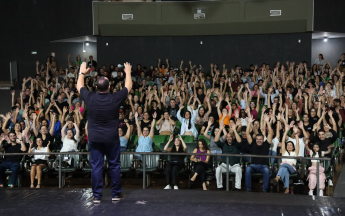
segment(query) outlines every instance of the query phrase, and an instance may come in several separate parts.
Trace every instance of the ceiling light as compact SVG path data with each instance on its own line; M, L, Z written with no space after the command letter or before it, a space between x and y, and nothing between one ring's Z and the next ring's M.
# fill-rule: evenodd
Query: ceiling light
M328 41L328 38L326 37L325 36L323 41L326 42Z
M89 46L89 44L90 43L86 42L86 46Z

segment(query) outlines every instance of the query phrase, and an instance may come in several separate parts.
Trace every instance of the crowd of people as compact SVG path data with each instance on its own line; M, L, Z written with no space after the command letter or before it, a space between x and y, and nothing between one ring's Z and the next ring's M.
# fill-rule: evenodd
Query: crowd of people
M122 64L100 65L90 56L87 64L91 72L85 79L85 88L91 91L97 91L95 83L102 75L110 80L110 92L115 93L123 88L126 79L132 79L133 87L121 107L119 115L119 132L121 151L127 151L130 135L138 135L138 143L136 152L151 152L155 128L162 135L171 136L163 149L168 152L187 152L187 147L182 137L191 135L197 144L193 152L198 153L277 155L300 157L303 164L307 162L301 157L330 157L331 148L337 138L345 120L345 98L343 80L345 69L345 54L343 53L335 68L320 55L311 66L304 62L297 63L291 62L271 64L251 65L243 70L239 65L232 67L211 63L208 67L180 61L179 70L175 70L167 58L164 63L159 58L157 65L145 66L138 64L129 77ZM36 75L23 79L22 90L18 98L12 90L11 111L2 115L1 150L10 153L26 152L30 153L57 150L62 152L77 151L88 143L88 129L87 108L76 87L79 67L84 62L78 54L74 62L68 54L68 61L57 63L52 55L43 65L36 61ZM258 172L263 174L263 191L267 193L270 179L269 164L276 163L275 159L252 158L245 170L245 189L251 192L251 173ZM176 155L171 158L166 168L167 189L178 189L179 171L184 168L184 157ZM207 190L205 172L210 165L210 156L202 155L194 155L189 159L194 162L194 169L190 181L194 182L199 176L204 190ZM283 159L274 181L283 181L285 193L291 193L288 176L296 172L297 159ZM31 169L31 187L34 187L35 176L38 180L36 188L40 188L42 171L47 165L48 156L35 154ZM20 156L6 156L0 165L0 187L4 187L2 180L6 169L10 169L15 177L19 169ZM235 174L235 190L241 190L242 172L240 164L240 157L229 157L229 170ZM223 173L227 171L226 157L218 157L220 163L216 170L217 187L220 191L223 187ZM309 168L309 187L311 196L316 186L316 159ZM324 168L320 167L320 187L316 188L322 196L325 186ZM140 161L140 153L134 155ZM177 121L180 126L176 135ZM8 183L13 186L15 178ZM206 139L197 139L202 134ZM244 157L242 161L251 159Z

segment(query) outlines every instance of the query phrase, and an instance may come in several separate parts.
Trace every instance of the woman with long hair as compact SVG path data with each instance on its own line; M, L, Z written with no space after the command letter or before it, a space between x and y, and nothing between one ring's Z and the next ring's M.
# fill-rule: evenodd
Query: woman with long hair
M170 116L168 111L165 111L161 118L156 123L156 127L158 131L159 129L159 135L172 135L175 127L176 123L172 118L171 120L171 116Z
M190 160L194 162L194 174L190 180L192 184L193 183L198 175L200 176L203 188L203 190L207 190L206 183L205 171L208 167L208 163L210 158L210 156L206 155L192 155L190 159ZM193 152L194 153L210 153L209 147L204 139L199 139L198 143L196 147Z
M78 149L78 144L80 140L80 132L78 127L76 123L73 123L74 127L76 131L76 133L75 135L72 129L68 129L66 134L65 131L69 123L70 122L66 122L66 123L62 129L61 130L62 139L63 143L62 150L61 148L60 152L77 151Z
M177 113L177 117L178 119L181 123L181 127L180 134L183 135L187 135L194 136L195 140L198 136L198 133L195 127L195 121L197 114L197 112L192 109L190 110L192 111L186 111L184 118L181 114L181 110L185 107L181 104L180 103L180 108L178 112Z
M34 163L32 164L30 174L31 184L30 188L34 188L34 180L36 175L37 177L37 184L36 188L40 188L41 184L42 174L42 170L46 168L48 165L47 160L48 162L48 156L50 155L34 155ZM49 149L50 141L48 143L46 147L43 147L43 142L42 138L38 137L37 137L35 141L35 145L32 140L29 140L30 146L28 150L28 153L39 153L50 152L50 147Z
M316 174L317 168L317 164L318 160L311 160L312 166L307 169L310 171L307 180L309 180L309 185L308 183L309 191L309 195L313 196L313 192L316 186L317 180L317 172ZM328 151L324 152L321 152L320 148L319 143L317 143L313 144L311 150L309 147L309 140L307 140L306 143L306 149L308 150L310 157L314 158L318 158L330 153L331 151L331 146L328 147ZM323 191L325 187L325 183L326 177L324 173L324 169L321 165L321 163L319 163L319 195L323 197Z
M183 155L170 155L170 160L167 164L165 171L166 175L167 185L164 189L171 189L171 184L174 185L174 189L178 189L178 185L179 173L182 168L184 168L184 160L185 156ZM170 143L171 143L174 138L173 135L170 135L170 138L166 145L165 144L164 151L175 153L173 152L179 153L183 153L187 151L187 146L179 134L175 139L173 147L169 148Z
M283 193L288 194L290 190L289 185L289 178L290 174L292 174L296 172L296 168L295 167L297 163L297 159L290 159L282 158L282 163L278 171L276 178L274 178L275 183L276 183L280 180L282 180L284 184L285 192ZM299 146L298 129L295 125L293 128L293 132L295 136L296 142L296 146L293 145L295 144L291 141L285 142L287 134L291 127L290 125L286 124L285 127L285 131L283 136L281 149L282 153L282 156L295 157L297 157L299 153Z
M119 127L119 131L120 147L120 151L127 151L127 147L128 141L130 137L130 126L127 119L124 119L124 121L127 127L127 131L125 135L123 129L124 128Z

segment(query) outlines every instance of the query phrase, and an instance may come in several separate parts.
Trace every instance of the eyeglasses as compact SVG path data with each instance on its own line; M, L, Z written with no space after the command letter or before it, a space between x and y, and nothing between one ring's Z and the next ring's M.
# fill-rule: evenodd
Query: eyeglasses
M16 135L10 135L10 137L16 137Z
M148 130L142 130L145 131L150 131Z

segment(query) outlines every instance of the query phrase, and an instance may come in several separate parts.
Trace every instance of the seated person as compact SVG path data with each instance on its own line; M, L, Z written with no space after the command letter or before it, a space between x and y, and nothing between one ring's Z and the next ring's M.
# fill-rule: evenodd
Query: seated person
M34 182L36 174L37 176L37 187L35 188L40 188L42 176L42 170L49 166L48 165L47 160L48 162L48 155L34 155L34 163L32 164L30 174L31 184L30 188L34 188ZM28 152L29 153L35 153L35 152L39 153L50 152L49 145L50 145L50 141L48 141L47 147L43 147L43 139L39 137L37 137L35 143L31 140L29 141L30 145Z
M260 134L256 135L256 140L253 140L250 134L250 127L247 127L246 134L247 139L249 146L246 151L250 154L259 155L269 155L270 143L272 143L272 138L274 133L269 122L269 117L266 113L263 117L265 122L264 127L268 126L268 134L267 139L264 143L264 135ZM246 168L245 173L245 182L247 191L251 191L251 178L253 172L259 172L263 174L263 192L267 192L268 188L270 175L269 168L269 162L268 158L257 158L253 157L251 160L251 164ZM248 125L252 123L254 120L251 115L248 118Z
M76 124L77 123L73 123L76 132L75 136L74 133L72 129L68 129L66 135L65 131L69 123L67 122L63 128L61 130L63 145L61 150L60 151L60 152L77 151L78 151L78 144L80 140L80 133L79 129Z
M22 139L22 135L20 133L17 138L16 132L12 131L8 133L9 137L9 138L2 134L0 140L0 152L6 151L4 152L8 153L22 153L26 151L27 149ZM8 155L10 156L6 156L0 165L0 188L3 188L3 178L5 174L6 169L8 169L12 171L11 180L9 181L10 187L11 188L13 188L20 168L20 162L23 156L21 155ZM7 143L3 143L6 139Z
M124 119L124 121L126 124L128 129L127 130L126 134L124 134L123 128L119 127L119 131L120 147L120 151L127 151L127 147L128 141L130 137L130 131L129 127L130 127L127 119Z
M187 110L183 118L180 111L185 107L181 104L178 112L177 115L178 120L181 122L181 127L180 134L183 135L187 135L194 136L195 140L198 136L198 133L195 127L195 121L197 113L196 111L191 110L191 112Z
M148 127L144 127L142 132L141 129L138 119L138 113L135 113L135 118L139 140L138 141L138 145L135 151L138 152L152 152L153 150L152 146L154 133L154 127L157 115L155 112L153 115L153 120L151 124L151 128L150 131ZM136 158L140 159L140 155L136 155L135 154Z
M313 165L307 169L310 171L307 179L309 182L308 186L310 190L309 193L309 195L313 196L313 191L315 188L317 184L317 160L311 160L312 164ZM324 155L329 154L331 151L331 147L329 147L327 152L322 152L321 151L318 143L314 143L316 144L312 145L312 149L310 149L307 141L306 145L306 149L309 151L310 157L318 158L324 153ZM323 196L323 191L325 187L325 185L326 177L324 173L324 169L321 165L321 163L319 163L319 191L320 189L319 195L322 196Z
M285 190L285 194L289 193L289 175L296 172L296 168L295 168L297 161L296 159L290 159L282 158L282 163L278 171L276 178L274 178L274 182L277 183L280 179L283 181ZM296 126L293 127L293 131L296 139L296 149L293 142L289 141L285 143L285 139L287 135L288 132L292 126L286 124L285 126L285 130L281 147L282 155L283 156L295 157L298 156L299 150L299 145L298 130Z
M241 139L239 135L236 130L236 125L232 125L230 129L234 132L228 133L223 136L223 140L226 140L226 142L222 141L220 141L220 137L221 133L224 128L224 123L222 122L221 121L219 130L214 139L218 147L222 150L223 154L240 154L242 147L241 143ZM235 173L235 189L233 190L241 190L242 168L241 170L240 161L240 157L231 157L230 155L229 160L229 171ZM226 161L226 157L222 157L222 162L216 169L216 174L217 186L218 190L222 190L223 188L223 178L222 173L226 172L227 168ZM233 133L236 139L236 141L233 136L233 135Z
M159 135L172 135L175 128L176 122L169 116L169 112L167 111L165 111L163 116L157 121L156 126L157 130L159 130Z
M207 190L206 183L205 171L209 166L208 164L210 157L209 155L192 155L190 159L190 160L194 162L194 174L192 178L190 179L191 181L191 183L193 183L198 175L200 176L203 188L203 190ZM210 153L210 151L206 142L204 139L200 139L196 147L193 152L194 153Z
M179 173L181 169L185 167L184 161L185 155L170 155L170 160L167 164L165 171L166 175L167 185L164 189L171 189L171 184L174 185L174 189L178 189L178 185ZM164 151L171 152L176 152L183 153L187 151L187 147L181 136L175 138L173 147L169 148L169 144L171 143L173 139L173 135L170 135L170 138L164 148Z

